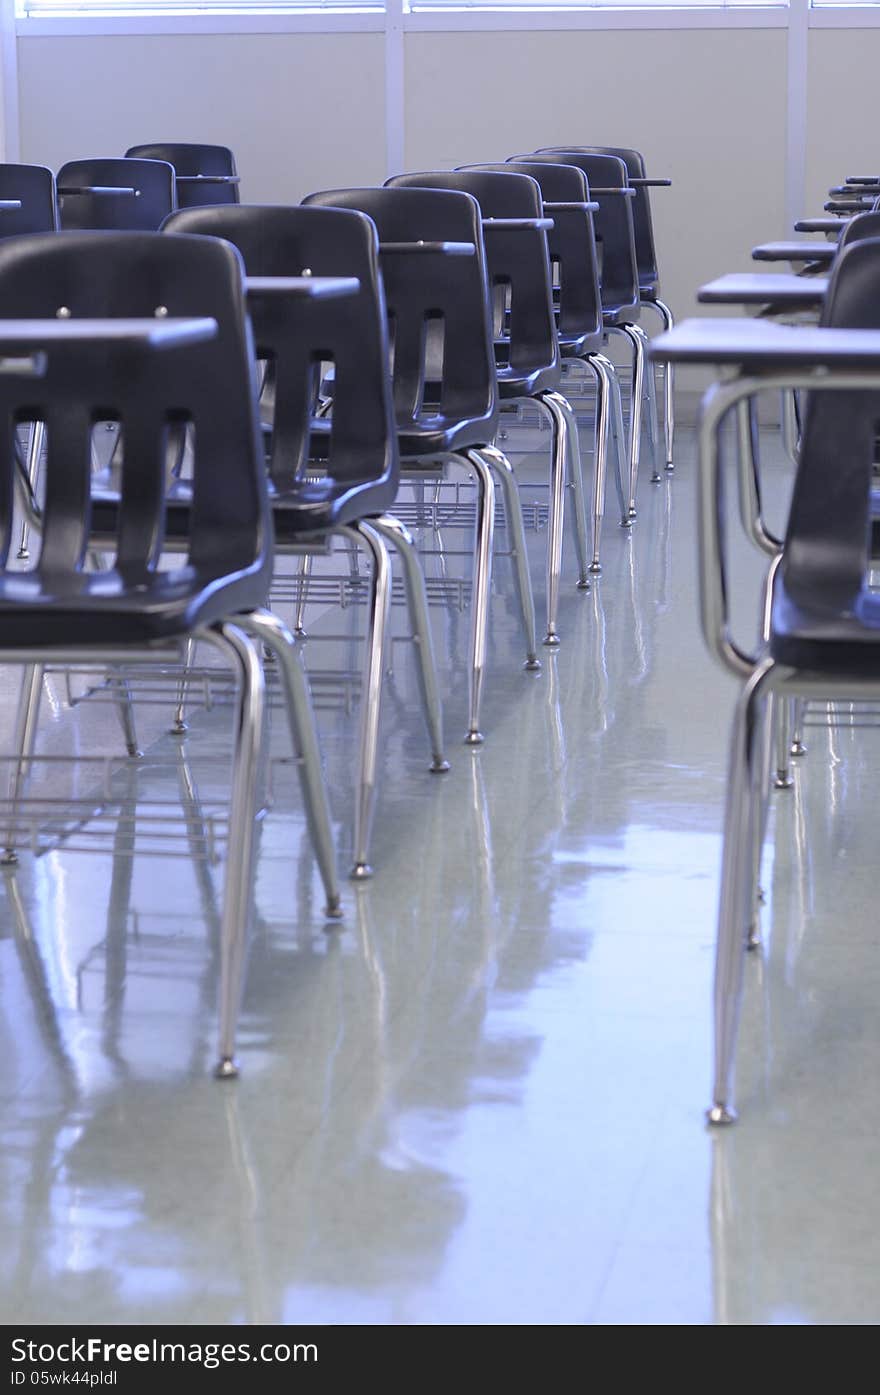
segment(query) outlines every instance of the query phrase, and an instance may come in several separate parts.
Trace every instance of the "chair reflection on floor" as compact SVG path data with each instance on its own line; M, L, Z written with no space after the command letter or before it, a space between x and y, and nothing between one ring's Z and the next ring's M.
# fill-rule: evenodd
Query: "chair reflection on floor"
M137 771L117 828L105 936L80 958L80 1006L74 1013L44 986L34 1003L54 1041L49 1069L66 1071L64 1094L27 1132L30 1167L22 1250L7 1261L17 1287L17 1309L26 1315L47 1304L63 1314L87 1281L108 1312L123 1312L121 1293L148 1293L156 1318L186 1311L207 1269L212 1304L232 1321L297 1321L333 1279L341 1246L352 1292L362 1290L365 1316L406 1320L406 1301L390 1276L405 1268L414 1289L436 1277L463 1216L464 1201L442 1144L474 1104L473 1060L481 1060L480 1092L501 1100L521 1087L540 1045L531 1032L514 1027L500 1040L485 1036L488 996L500 988L515 1002L554 962L559 940L538 931L553 873L552 858L534 857L528 897L510 900L497 859L520 855L513 833L550 850L559 812L555 805L538 810L487 795L482 766L502 750L469 762L467 784L442 789L429 804L417 868L407 870L416 893L393 922L374 923L370 888L355 895L354 954L335 937L310 934L307 900L298 927L261 920L255 930L243 1025L255 1060L234 1098L202 1081L217 968L215 954L175 955L174 966L202 1001L201 1030L193 1030L193 1012L165 1011L165 1033L179 1016L188 1033L179 1055L180 1108L168 1117L166 1096L143 1066L172 962L148 952L152 931L137 902L150 891L136 871L140 858L134 807ZM537 763L564 758L556 686L528 692ZM306 1058L326 1062L324 1071L301 1072L280 1091L270 1088L276 1059L258 1046L288 1029ZM197 767L181 748L176 774L188 799L188 834L199 847L205 840ZM199 936L216 937L217 912L209 868L196 874ZM94 1268L85 1274L67 1271L50 1239L59 1210L65 1211L67 1240ZM95 1215L81 1200L95 1189L114 1199L124 1227L97 1235ZM51 941L48 905L23 894L20 905L42 918L22 932L37 956ZM450 924L433 914L443 887L457 886ZM282 1164L266 1169L278 1131L288 1140ZM278 814L263 826L263 857L271 856ZM169 1193L164 1160L173 1158L176 1183ZM3 1190L20 1198L19 1180L8 1176ZM94 1041L109 1069L94 1070ZM207 1148L215 1163L207 1173L201 1164ZM402 874L389 857L386 878ZM29 873L8 873L16 885Z

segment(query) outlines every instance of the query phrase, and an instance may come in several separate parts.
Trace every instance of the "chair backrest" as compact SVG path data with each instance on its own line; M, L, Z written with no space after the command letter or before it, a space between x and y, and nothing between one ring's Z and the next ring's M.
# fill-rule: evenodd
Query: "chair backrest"
M70 230L156 231L167 216L176 206L174 169L168 162L153 160L130 160L120 157L83 159L68 162L57 173L61 228Z
M363 188L325 191L309 195L304 204L358 209L373 219L380 239L380 256L393 349L393 395L398 424L419 418L423 409L432 329L443 328L442 352L432 352L432 411L450 419L484 418L490 431L497 411L497 385L489 293L480 206L471 195L457 191L416 188ZM468 242L476 248L474 256L450 257L438 252L396 253L382 250L382 244L411 244L421 242Z
M131 233L60 233L0 242L0 318L56 318L63 307L73 317L214 316L220 334L201 344L152 354L127 371L125 354L117 345L81 343L75 353L49 354L47 371L42 378L0 374L0 417L6 424L0 439L0 533L4 566L12 527L15 422L44 419L46 426L41 572L69 572L81 568L90 533L91 435L96 421L119 420L124 442L117 535L117 566L134 574L156 568L163 544L167 439L170 426L192 424L194 451L188 559L202 576L239 574L268 586L271 542L266 479L259 446L253 344L245 307L242 261L234 248L216 239Z
M846 247L856 242L869 238L874 238L880 236L880 211L871 210L856 215L844 224L842 233L838 241L838 255Z
M343 275L359 278L358 294L338 300L311 302L270 294L249 300L258 357L268 360L274 380L274 412L269 473L280 486L303 474L308 458L308 434L302 431L303 414L311 419L324 366L333 364L333 392L330 436L322 447L321 461L330 476L343 480L384 480L388 486L388 508L394 499L398 476L397 441L390 387L387 316L378 258L378 238L374 224L366 215L346 208L235 206L179 210L166 221L165 232L211 234L233 243L241 253L247 273L254 276Z
M792 495L782 566L786 590L795 598L833 611L857 609L859 596L868 586L870 496L880 413L880 392L841 391L809 393L806 408L799 462ZM856 242L841 253L834 264L820 322L822 326L853 329L880 329L880 237Z
M20 202L20 208L0 208L0 238L22 234L55 231L58 227L58 213L55 178L51 170L43 166L35 165L3 163L0 167L0 202Z
M603 305L606 310L630 307L637 308L639 304L639 275L635 246L632 198L617 194L605 195L595 191L605 189L624 190L629 188L626 165L617 157L586 153L582 150L571 149L564 151L541 151L511 158L573 165L582 170L588 181L592 197L600 206L594 217L594 226L601 249L601 285Z
M536 180L540 188L543 204L558 205L546 211L554 224L547 236L554 277L559 334L565 339L592 340L598 348L602 334L602 313L599 274L599 260L592 214L585 205L590 201L588 181L582 170L573 166L526 160L493 164L466 166L467 170L506 171L528 175Z
M643 285L651 285L659 290L659 277L649 188L637 187L632 201L636 254L640 280ZM647 178L644 158L641 152L629 148L596 146L577 147L588 153L612 156L623 160L630 180Z
M179 208L220 204L237 204L240 200L238 182L232 182L238 176L233 151L222 145L172 142L131 146L126 152L126 158L150 159L164 161L173 165L176 175L177 204ZM197 176L216 176L231 182L205 182L203 184L192 182Z
M388 180L385 187L450 189L468 193L478 200L482 214L488 276L493 295L494 333L498 363L508 363L516 374L531 374L538 370L554 371L560 361L552 292L552 276L546 230L529 228L492 227L490 220L543 220L543 205L539 184L527 175L481 171L463 171L431 171L400 175Z

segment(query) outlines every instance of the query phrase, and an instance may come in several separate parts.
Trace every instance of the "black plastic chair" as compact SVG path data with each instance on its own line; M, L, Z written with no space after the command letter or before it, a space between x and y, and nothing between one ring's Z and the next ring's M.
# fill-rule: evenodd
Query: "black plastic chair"
M582 170L588 181L591 197L599 206L593 217L595 233L600 249L600 281L605 333L619 333L626 339L630 348L632 371L630 398L629 453L630 478L628 511L631 518L636 518L636 490L640 457L643 411L645 407L653 463L652 482L660 482L658 430L653 372L647 370L647 336L637 321L641 309L632 206L635 193L629 186L626 165L616 157L589 154L581 150L543 151L512 157L511 161L529 160L572 165Z
M379 230L381 264L393 344L393 396L402 471L414 478L429 476L438 482L447 463L456 463L477 479L476 542L473 582L468 744L480 744L479 713L485 665L495 506L494 479L502 485L527 651L526 668L537 669L535 619L520 497L510 461L493 445L498 423L497 380L480 208L476 200L464 192L430 189L371 188L327 191L310 195L305 204L356 208L370 216ZM432 339L430 328L442 333L442 348Z
M762 344L752 328L753 344L731 342L729 354L711 361L742 365L740 375L714 387L704 400L700 429L700 532L703 628L710 650L743 683L733 721L725 823L715 980L715 1074L710 1122L721 1125L733 1120L732 1088L745 948L756 943L758 880L771 755L772 705L798 699L826 701L880 698L880 597L871 585L870 513L880 390L880 238L854 243L836 261L818 329L783 332L787 343ZM771 571L762 642L749 653L730 635L719 434L726 418L759 391L783 385L806 390L804 429L784 543ZM875 330L867 348L845 330ZM687 325L669 335L670 346L687 338ZM822 343L824 329L838 331L837 343Z
M369 845L375 801L380 691L387 664L384 649L390 594L390 571L384 542L392 543L402 561L434 772L449 770L443 751L442 719L424 579L410 534L391 513L399 483L399 464L390 386L387 318L379 268L377 232L369 217L349 209L241 206L183 210L171 216L164 228L169 233L203 233L225 238L239 248L250 276L274 278L301 274L357 276L361 286L357 294L335 302L304 306L286 301L282 290L249 297L257 356L267 362L272 388L273 407L267 441L276 552L301 554L305 563L315 552L325 553L329 536L336 534L365 547L372 564L372 589L363 688L364 708L356 807L353 877L369 877ZM315 420L322 365L333 365L331 412ZM311 419L311 431L304 435L301 424L304 409ZM304 567L302 593L306 596L308 569Z
M632 207L641 306L653 308L659 316L665 330L672 329L674 322L671 310L660 298L660 281L651 207L650 187L670 186L671 179L649 179L643 155L638 151L628 147L590 146L578 147L588 153L611 156L624 160L630 185L635 191ZM667 471L673 469L674 425L674 373L668 365L664 372L665 402L664 422Z
M552 278L540 186L530 176L484 171L429 171L397 176L387 181L386 187L452 189L471 194L479 203L482 214L488 278L493 299L495 348L499 396L502 402L535 402L549 417L551 428L551 460L546 592L548 613L544 645L558 646L558 605L563 551L565 484L573 489L580 589L589 588L584 491L577 422L569 402L559 391L562 374L552 292Z
M51 232L59 227L55 177L50 169L40 165L1 163L0 168L0 239L27 233Z
M196 206L237 204L240 200L239 179L233 154L229 148L217 145L192 143L159 143L132 146L126 151L125 158L166 161L174 167L177 205L180 209Z
M4 549L0 574L0 628L2 661L26 664L17 728L18 750L5 837L6 859L14 861L18 811L27 763L32 757L44 662L117 664L128 659L179 662L189 639L209 640L229 659L240 685L222 932L219 1075L235 1075L234 1040L252 895L255 794L262 737L264 679L254 636L277 656L312 831L332 917L340 910L327 803L307 685L288 630L264 609L271 576L271 524L256 409L255 362L244 297L241 259L233 248L215 239L137 234L69 234L19 239L0 244L0 337L9 320L66 321L133 318L157 327L181 317L210 317L218 331L205 343L149 355L100 336L58 351L49 343L44 376L0 374L0 403L8 429L0 441L2 530L8 546L15 470L13 427L18 418L44 420L47 432L39 559L29 571L9 570ZM88 572L85 564L100 522L92 496L90 446L93 424L110 414L121 423L126 449L111 533L105 530L99 545L113 557L109 568ZM193 425L195 448L185 559L165 570L158 567L162 553L179 544L168 527L165 444L170 423Z
M156 231L176 206L174 169L168 162L156 160L130 160L119 157L82 159L66 163L57 173L57 187L60 204L60 225L65 230Z
M622 484L625 446L620 383L614 363L601 351L605 342L599 276L599 263L588 183L582 171L574 166L524 160L462 167L466 169L520 173L534 178L540 186L543 210L554 226L546 233L553 275L558 344L563 358L563 381L569 398L577 388L569 369L579 360L593 373L596 389L592 527L592 559L588 570L596 575L601 571L600 543L605 504L608 444L611 437L615 443L615 478L623 527L632 526Z

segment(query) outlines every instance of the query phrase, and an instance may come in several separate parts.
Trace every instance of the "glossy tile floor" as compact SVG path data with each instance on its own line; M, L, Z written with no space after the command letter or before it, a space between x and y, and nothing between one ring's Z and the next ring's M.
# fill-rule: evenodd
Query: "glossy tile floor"
M229 706L194 711L186 743L167 736L171 697L138 707L144 761L106 773L100 761L121 749L112 707L93 698L70 709L61 677L47 679L39 750L101 759L35 770L35 786L106 809L64 840L6 874L0 918L0 1320L53 1322L588 1323L872 1323L880 1317L880 1200L873 1166L880 973L875 905L877 733L815 726L793 792L775 799L764 879L768 893L765 949L749 963L739 1071L740 1125L718 1136L707 1132L712 951L727 724L734 687L705 657L696 626L693 439L681 432L676 478L642 488L634 537L607 523L604 576L587 596L565 586L561 647L537 676L522 672L507 560L497 562L483 750L464 749L466 613L452 584L432 613L443 675L452 772L429 776L408 645L398 644L384 713L382 782L370 886L347 889L345 928L328 933L279 720L272 731L272 807L261 827L258 909L241 1030L242 1079L232 1086L213 1083L218 875L201 856L226 797ZM349 855L354 693L338 682L316 684L341 851ZM312 670L357 668L362 607L310 609L306 653ZM430 574L464 574L463 533L448 529ZM748 626L760 565L738 552L736 596ZM522 457L525 501L546 501L542 458ZM4 750L18 679L3 671ZM536 582L541 580L544 532L529 535ZM781 500L788 472L778 460L769 478Z

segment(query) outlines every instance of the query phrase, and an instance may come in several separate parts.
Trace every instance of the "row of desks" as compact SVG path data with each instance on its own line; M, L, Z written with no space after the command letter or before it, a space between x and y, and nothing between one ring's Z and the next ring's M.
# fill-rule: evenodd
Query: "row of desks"
M759 376L782 372L796 374L804 387L858 373L865 376L865 385L880 386L880 329L829 329L815 325L779 323L780 319L805 314L819 317L830 282L829 275L782 273L730 273L705 284L697 292L698 303L721 307L739 306L752 318L687 319L650 342L650 357L662 362L714 366ZM830 266L838 250L835 244L802 241L763 244L752 251L755 260L801 262L812 270ZM843 227L840 219L811 219L796 225L803 231L829 231Z

